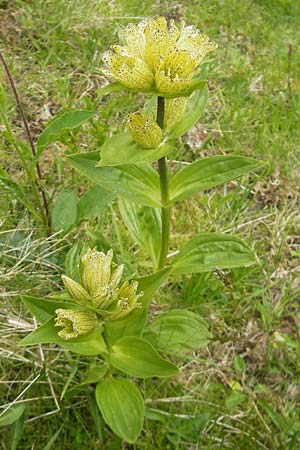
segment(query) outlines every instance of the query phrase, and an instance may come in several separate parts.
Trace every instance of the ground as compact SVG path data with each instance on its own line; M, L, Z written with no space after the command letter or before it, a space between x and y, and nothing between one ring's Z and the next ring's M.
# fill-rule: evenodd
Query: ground
M20 301L20 293L42 296L60 289L65 257L69 248L79 237L86 240L88 230L101 231L137 270L146 271L149 262L132 241L121 220L116 204L99 218L84 222L66 235L58 234L46 238L42 228L21 204L4 188L0 194L1 247L0 296L0 399L4 407L18 397L26 404L25 426L17 449L126 449L294 449L300 449L300 342L299 279L300 232L299 228L300 134L299 100L300 88L300 3L292 0L213 0L173 2L164 1L38 0L1 0L0 4L1 48L13 76L35 141L49 119L69 109L96 109L98 113L95 119L51 146L41 157L41 168L50 202L64 189L74 189L80 196L86 189L86 181L73 172L65 158L66 153L98 149L107 137L122 129L125 115L143 104L144 97L117 93L103 99L98 90L105 82L100 70L102 53L110 43L117 42L118 25L150 16L164 15L196 26L218 43L219 48L209 59L210 100L200 123L179 141L174 159L189 161L206 155L229 154L255 157L266 162L262 169L238 181L196 196L176 207L172 214L172 250L176 250L184 241L202 231L232 232L246 240L257 254L257 265L244 269L172 279L162 289L156 297L153 312L171 307L184 307L199 313L209 322L214 338L211 344L180 361L180 376L172 381L148 380L140 385L147 400L147 417L143 433L134 446L123 444L105 428L95 406L92 388L73 388L89 361L52 345L22 349L17 344L35 323ZM4 125L0 124L0 166L31 196L22 168ZM5 116L15 136L26 150L26 137L6 75L0 72L5 94ZM3 450L13 449L11 429L7 428L1 434L0 440Z

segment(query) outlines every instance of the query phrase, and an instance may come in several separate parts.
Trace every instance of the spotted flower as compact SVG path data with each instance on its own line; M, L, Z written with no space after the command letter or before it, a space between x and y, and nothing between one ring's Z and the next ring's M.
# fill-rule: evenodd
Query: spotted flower
M162 140L162 130L157 123L153 120L151 116L143 112L135 112L127 116L126 123L128 129L134 141L141 146L146 149L156 148L160 144Z
M144 92L155 91L159 95L166 96L171 95L180 96L189 88L195 75L199 72L199 66L206 54L215 49L217 45L209 40L207 36L201 33L193 26L185 26L184 21L178 26L171 20L169 24L163 16L156 19L143 20L136 25L130 23L123 31L124 46L114 45L103 55L104 73L109 77L119 82L127 88Z
M62 338L66 340L74 338L91 332L97 327L98 323L98 319L96 314L92 312L88 311L83 311L72 309L60 309L56 309L55 326L63 328L57 334Z
M171 130L177 123L179 123L185 113L188 99L185 97L177 97L179 98L167 99L165 100L164 123L164 129L167 131Z
M142 307L140 303L137 303L137 299L143 296L143 293L137 294L138 283L135 281L130 282L126 281L118 290L117 295L116 304L114 309L108 317L111 320L116 320L121 318L125 316L130 313L133 309Z
M164 132L169 132L181 119L186 111L187 101L187 97L176 97L178 98L165 99L164 116L164 126L162 130L154 119L154 116L141 111L132 113L128 115L125 121L125 124L133 139L137 144L146 149L153 149L159 146L163 139Z
M142 307L138 300L144 293L137 293L138 285L137 281L127 281L121 283L124 265L117 266L115 270L112 270L113 251L111 250L106 254L96 250L88 249L81 259L81 278L80 283L64 275L62 277L63 283L71 298L74 301L87 309L80 315L82 311L72 310L57 310L56 326L63 326L60 336L69 339L83 333L83 329L79 328L87 326L88 318L90 317L92 329L96 327L92 317L95 313L98 321L115 320L125 316L130 313L133 309ZM84 320L84 314L86 314L86 323Z

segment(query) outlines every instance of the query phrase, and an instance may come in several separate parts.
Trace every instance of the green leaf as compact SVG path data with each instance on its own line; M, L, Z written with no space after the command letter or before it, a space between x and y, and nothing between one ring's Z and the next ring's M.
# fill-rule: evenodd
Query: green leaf
M107 332L109 339L110 343L113 344L123 337L126 336L140 336L142 333L146 323L148 314L146 309L135 309L128 315L121 319L109 322L106 323L105 328Z
M36 345L46 343L58 343L62 348L84 355L98 355L106 352L106 348L101 334L103 329L99 327L93 332L67 341L58 336L59 329L54 325L54 318L52 317L45 323L32 332L24 338L23 338L19 344L21 346L25 346Z
M262 408L263 408L270 418L276 427L283 433L289 434L290 432L290 428L284 418L281 414L275 412L271 405L270 405L265 401L260 399L259 404Z
M143 290L143 296L140 300L144 307L148 307L154 295L158 290L164 282L166 282L170 273L172 269L171 267L167 267L156 272L150 275L144 277L136 278L137 282L138 280L139 292Z
M177 256L176 256L172 265L173 269L172 272L178 274L186 274L204 272L212 270L215 268L225 269L253 265L256 261L255 257L249 248L240 238L230 235L211 233L206 233L196 236L185 244Z
M97 362L92 362L88 369L85 373L83 378L81 382L82 385L86 384L97 383L103 379L108 370L108 366L105 362L101 364Z
M106 253L113 247L112 245L100 231L98 231L87 229L86 231L87 235L91 238L90 245L92 248L97 247L98 250Z
M90 356L102 355L108 352L106 348L105 343L101 334L101 328L99 328L92 333L88 335L89 339L85 341L71 342L60 342L59 345L64 349L81 355ZM78 339L80 338L75 338Z
M77 220L79 221L100 215L102 214L113 200L114 195L111 192L99 185L93 187L82 197L80 199L77 206L78 214Z
M150 166L141 167L132 165L126 165L115 167L95 167L98 160L98 152L90 152L92 153L70 155L68 159L71 165L81 173L86 176L92 181L117 194L128 199L146 206L155 207L161 207L159 181L159 177L156 171Z
M237 355L235 355L233 359L233 365L236 372L239 373L245 374L246 372L246 365L244 360L241 356Z
M97 404L105 421L115 434L119 436L127 442L134 443L138 437L142 429L144 418L144 402L140 392L131 380L117 379L110 378L99 383L96 388L95 393Z
M147 340L133 336L127 336L116 342L112 348L112 353L109 354L109 360L112 365L118 369L132 376L141 378L156 377L170 377L178 374L178 368L172 363L162 358Z
M26 208L39 220L41 220L41 218L38 212L33 204L28 201L28 198L19 184L14 181L7 176L1 176L0 174L0 186L7 190L8 191ZM4 173L4 171L0 169L0 173Z
M46 343L56 343L67 342L57 335L59 328L55 327L54 322L54 317L51 317L49 320L34 330L20 341L19 345L22 346L36 345Z
M101 148L101 159L98 165L99 167L110 166L117 166L129 164L145 164L154 162L170 153L173 149L173 145L170 141L161 143L159 147L155 149L145 149L134 142L129 133L123 133L116 135L107 140Z
M59 116L50 123L42 133L39 137L37 141L37 151L39 157L43 150L51 143L58 139L59 137L64 131L72 129L77 128L96 114L96 111L79 110L67 112Z
M48 450L52 449L54 444L58 438L63 428L63 424L54 434L47 443L43 450Z
M155 88L144 91L143 92L147 93L151 93L155 95L167 98L188 97L197 89L201 88L207 83L202 79L196 78L192 80L188 88L180 93L162 93L156 90ZM119 82L113 82L106 86L105 86L98 91L100 95L106 95L112 92L122 91L129 92L135 92L139 93L140 91L135 89L131 89L125 86Z
M165 424L167 419L166 418L166 414L165 416L164 411L156 410L158 409L150 408L146 403L145 413L145 417L150 420L153 421L157 421L162 423Z
M77 219L77 197L73 191L64 191L59 193L55 201L51 216L51 220L54 231L66 230L76 223Z
M110 94L111 92L115 92L122 91L126 90L125 86L123 85L119 82L113 82L101 87L98 91L99 95L104 96Z
M23 431L25 419L25 408L24 411L22 415L13 423L11 429L12 439L11 446L11 450L17 450L18 445L21 439Z
M80 263L82 255L86 252L86 245L84 241L80 240L79 240L71 247L66 256L65 263L65 267L66 275L70 278L78 282L80 282L80 276L79 271Z
M161 227L161 219L160 210L144 206L138 205L125 199L120 199L119 206L122 217L131 235L137 244L144 248L151 258L155 267L158 266L161 244Z
M66 302L53 300L45 298L40 298L26 295L22 295L21 298L23 302L27 307L33 316L40 322L45 322L55 315L55 311L60 308L69 309L78 308L79 305Z
M262 166L264 162L253 159L237 156L215 156L213 157L203 158L193 163L179 171L170 178L170 203L173 204L177 201L185 199L196 193L213 187L237 178L249 172Z
M199 120L204 111L208 98L208 89L206 85L205 85L196 91L188 102L186 112L181 120L170 133L170 138L175 139L183 135L193 127Z
M239 405L244 402L247 397L245 393L237 391L236 391L232 393L226 398L225 403L226 407L231 408L229 409L234 409Z
M199 315L187 310L174 310L158 315L150 324L147 329L150 333L146 335L151 342L163 352L175 355L185 352L198 349L207 345L212 337L212 335L208 330L208 325Z
M22 415L23 414L25 409L25 405L23 404L13 404L8 410L0 415L0 426L7 426L12 424L18 420Z
M61 393L60 400L64 400L63 399L68 391L69 389L69 387L73 380L78 370L78 365L76 364L74 365L73 365L71 370L69 373L67 378L65 382Z
M140 336L144 329L147 320L148 312L148 307L155 293L167 279L172 268L165 268L148 276L140 278L135 278L138 283L138 292L143 291L143 297L139 300L142 304L142 309L135 309L127 316L118 320L105 323L105 327L109 340L112 345L125 336Z

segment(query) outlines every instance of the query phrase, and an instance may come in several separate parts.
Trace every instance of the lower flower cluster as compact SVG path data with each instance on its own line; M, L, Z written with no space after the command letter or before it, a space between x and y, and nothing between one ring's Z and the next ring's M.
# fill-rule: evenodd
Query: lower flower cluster
M55 326L62 328L57 334L66 340L86 334L96 329L99 324L108 321L116 320L124 317L137 308L141 308L142 304L137 300L143 296L143 292L137 293L138 287L138 283L133 280L121 283L124 265L117 266L112 272L112 264L113 252L111 249L107 254L94 250L88 249L87 253L81 258L80 277L80 283L64 275L62 277L64 285L69 295L74 302L78 304L78 309L65 309L61 308L56 310Z

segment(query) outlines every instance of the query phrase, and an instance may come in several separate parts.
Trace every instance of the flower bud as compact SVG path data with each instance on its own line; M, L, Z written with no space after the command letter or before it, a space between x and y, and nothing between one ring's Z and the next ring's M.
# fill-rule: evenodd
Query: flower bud
M129 131L134 141L141 146L146 149L150 149L158 147L162 140L162 131L158 124L145 113L141 112L136 112L127 116L126 124Z
M83 287L87 290L91 297L96 295L100 288L108 284L110 280L111 274L111 264L113 256L113 251L111 250L105 255L105 253L94 250L88 249L87 253L82 257L82 271L81 275Z
M65 287L69 293L71 297L81 304L87 304L90 299L90 297L88 293L80 284L68 277L64 275L62 275L62 280L64 284Z
M58 336L66 340L78 337L78 336L86 334L92 331L96 328L98 324L98 320L97 315L93 313L88 311L75 310L71 309L56 309L55 327L62 327L62 330L58 331Z

